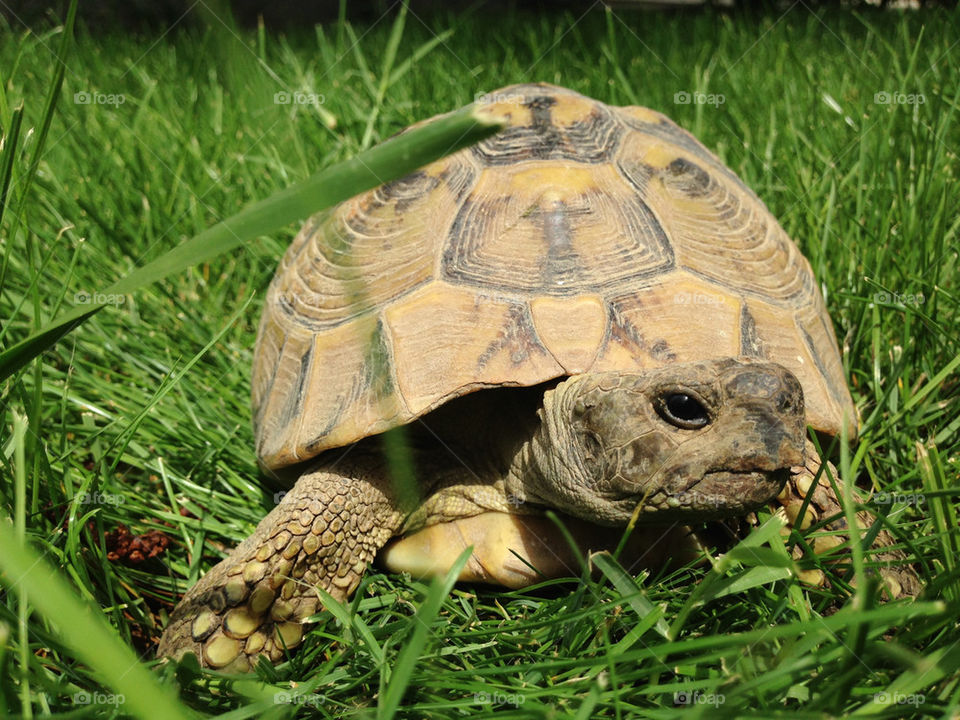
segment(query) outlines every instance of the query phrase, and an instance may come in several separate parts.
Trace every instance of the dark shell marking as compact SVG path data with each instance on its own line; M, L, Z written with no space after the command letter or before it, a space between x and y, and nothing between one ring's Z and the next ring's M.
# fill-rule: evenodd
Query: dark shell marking
M570 202L558 203L549 209L533 208L522 214L509 211L510 198L494 198L465 202L453 224L443 256L443 277L455 283L532 295L573 295L600 290L614 294L636 288L638 281L665 273L674 266L673 250L655 215L640 196L627 197L616 205L599 192ZM540 239L544 251L525 264L505 235L520 224L532 226L526 236ZM609 243L592 243L602 226L608 228Z
M532 121L530 125L508 127L493 137L479 143L472 149L473 155L485 166L509 165L530 160L567 160L581 163L596 164L608 162L619 144L623 131L622 126L607 109L599 106L585 119L568 125L553 124L550 109L557 101L551 96L538 96L523 105L531 110Z

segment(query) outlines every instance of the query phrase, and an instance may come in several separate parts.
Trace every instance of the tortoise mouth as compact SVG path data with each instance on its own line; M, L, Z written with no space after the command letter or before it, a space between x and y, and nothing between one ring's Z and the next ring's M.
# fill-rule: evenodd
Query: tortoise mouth
M705 473L702 479L684 491L668 495L658 503L646 504L640 517L650 524L672 521L682 521L723 519L747 513L774 499L779 493L789 476L788 468L769 471L734 471L724 470Z
M789 469L783 468L775 470L739 472L729 471L718 471L706 473L694 490L704 495L717 509L716 517L725 517L749 512L774 499L782 489L790 474Z

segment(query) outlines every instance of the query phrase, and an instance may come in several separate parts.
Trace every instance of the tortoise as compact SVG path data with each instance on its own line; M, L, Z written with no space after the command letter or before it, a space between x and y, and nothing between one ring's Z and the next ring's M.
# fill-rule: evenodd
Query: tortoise
M636 557L657 562L649 552L670 527L665 556L678 555L695 535L676 528L744 516L769 501L804 526L839 506L806 430L807 424L824 436L857 436L857 415L845 381L835 334L810 265L757 196L695 138L658 112L640 107L614 107L545 83L508 86L481 99L508 122L495 136L311 218L291 244L267 292L254 355L252 398L257 455L263 469L293 486L246 540L191 588L174 610L157 652L176 658L192 651L205 667L247 671L260 655L276 663L301 642L306 624L321 606L316 586L343 601L379 552L386 567L425 576L445 572L462 547L476 547L460 578L521 587L545 577L577 574L557 528L543 514L555 509L586 548L608 545L634 519ZM411 460L406 472L390 461L399 446ZM893 594L912 591L901 578Z

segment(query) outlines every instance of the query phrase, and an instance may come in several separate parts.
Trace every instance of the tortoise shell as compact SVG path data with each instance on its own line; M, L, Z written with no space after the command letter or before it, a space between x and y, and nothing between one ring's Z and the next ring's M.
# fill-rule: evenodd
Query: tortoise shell
M755 194L696 139L660 113L640 107L611 107L561 87L534 84L506 87L485 98L509 125L487 140L312 217L291 244L267 293L255 352L252 390L257 451L264 468L280 468L416 419L453 398L487 387L531 386L576 373L655 368L670 363L752 355L782 364L796 375L804 388L808 423L821 432L838 435L845 413L853 435L857 423L832 326L809 264Z

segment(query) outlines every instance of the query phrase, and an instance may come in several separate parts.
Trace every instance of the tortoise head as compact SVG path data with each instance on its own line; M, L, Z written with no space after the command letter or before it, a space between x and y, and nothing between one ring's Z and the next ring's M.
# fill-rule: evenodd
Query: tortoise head
M673 365L643 373L613 372L573 376L545 394L540 434L526 455L527 479L523 480L530 498L591 521L614 525L626 522L639 504L641 522L688 521L737 515L753 509L777 496L792 466L803 465L805 434L803 391L797 378L781 365L748 360L723 359L712 361Z

